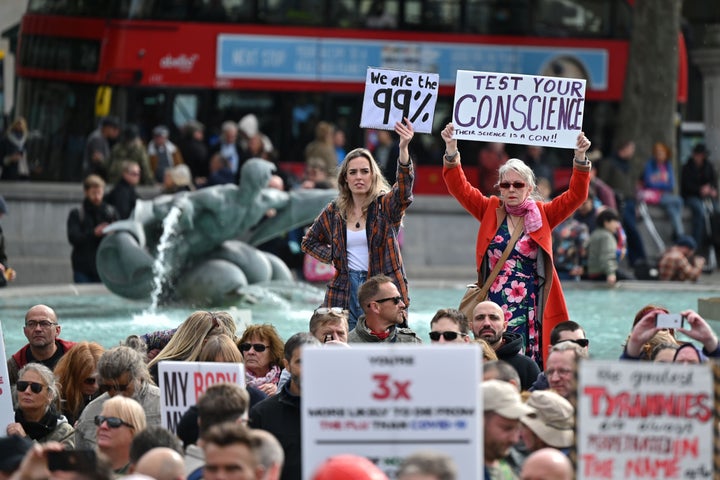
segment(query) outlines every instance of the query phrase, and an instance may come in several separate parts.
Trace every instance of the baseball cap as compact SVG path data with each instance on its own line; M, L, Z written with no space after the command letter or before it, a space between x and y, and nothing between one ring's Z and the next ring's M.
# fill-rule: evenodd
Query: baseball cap
M482 382L483 396L483 405L484 411L491 411L503 417L510 419L518 419L525 415L532 413L535 410L523 403L520 394L515 386L507 382L499 380L488 380Z
M570 402L560 395L553 391L533 391L527 400L526 405L533 408L536 412L523 416L520 420L523 424L536 434L540 439L548 445L557 448L570 448L574 442L574 408Z
M709 154L709 152L705 144L703 143L697 143L693 148L692 152L694 153Z
M340 479L347 480L388 480L388 477L372 462L366 458L361 456L349 454L341 454L329 458L317 469L311 480L336 480Z

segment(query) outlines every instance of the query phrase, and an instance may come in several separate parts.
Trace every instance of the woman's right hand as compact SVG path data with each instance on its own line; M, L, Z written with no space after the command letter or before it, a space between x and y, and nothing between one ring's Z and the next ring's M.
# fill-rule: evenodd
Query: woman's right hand
M258 385L258 389L262 391L264 393L269 396L272 396L276 394L278 389L276 384L272 383L266 383L259 386Z
M446 148L445 155L451 156L457 152L457 140L453 138L454 132L454 126L452 123L448 123L442 131L441 135L446 144Z

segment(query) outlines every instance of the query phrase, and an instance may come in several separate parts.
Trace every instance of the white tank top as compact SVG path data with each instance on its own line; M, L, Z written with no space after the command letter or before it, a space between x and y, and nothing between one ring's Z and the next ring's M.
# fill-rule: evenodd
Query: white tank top
M361 271L368 271L368 247L366 230L353 231L348 228L347 231L347 245L348 267L350 270Z

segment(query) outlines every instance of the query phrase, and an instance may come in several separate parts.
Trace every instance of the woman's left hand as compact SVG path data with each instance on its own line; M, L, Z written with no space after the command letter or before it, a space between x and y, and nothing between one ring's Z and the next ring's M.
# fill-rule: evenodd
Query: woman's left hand
M577 138L577 142L575 152L575 159L581 160L585 158L586 152L590 149L591 144L590 140L585 136L584 132L580 132Z
M264 393L269 396L272 396L276 394L278 389L276 384L272 383L266 383L261 385L257 388L260 390Z
M403 122L396 122L394 129L397 134L399 135L400 139L399 145L401 149L405 148L408 146L414 135L413 127L411 123L407 118L403 118Z

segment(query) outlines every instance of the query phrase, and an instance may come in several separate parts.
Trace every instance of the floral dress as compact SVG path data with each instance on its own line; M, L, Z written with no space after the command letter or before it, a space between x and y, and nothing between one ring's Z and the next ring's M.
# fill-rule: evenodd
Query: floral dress
M522 334L525 353L540 365L542 361L542 354L540 350L540 335L541 329L535 319L535 314L537 283L536 266L538 251L538 245L527 233L523 233L517 242L488 292L488 299L500 305L504 312L508 332ZM500 226L488 249L489 269L493 268L502 255L511 237L506 218Z

